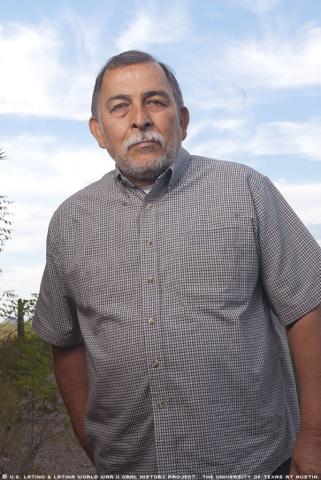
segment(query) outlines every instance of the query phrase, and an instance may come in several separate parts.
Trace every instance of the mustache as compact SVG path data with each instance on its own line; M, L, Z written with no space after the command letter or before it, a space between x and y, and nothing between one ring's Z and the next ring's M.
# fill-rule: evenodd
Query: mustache
M130 147L136 144L140 143L144 141L153 141L158 143L162 146L160 147L165 147L165 141L164 137L160 134L156 132L138 132L124 142L123 147L126 152L127 152Z

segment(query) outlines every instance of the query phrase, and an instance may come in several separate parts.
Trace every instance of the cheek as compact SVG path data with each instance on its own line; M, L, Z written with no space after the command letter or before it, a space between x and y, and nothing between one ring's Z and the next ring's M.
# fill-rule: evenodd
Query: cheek
M124 129L120 128L120 126L114 127L116 126L109 126L104 128L105 136L107 143L108 147L111 149L116 150L120 148L121 148L125 135Z
M173 122L171 126L167 129L166 134L167 139L168 139L172 142L174 141L181 140L181 129L179 123L175 122Z
M181 136L180 135L180 131L181 131L179 122L176 116L173 115L172 117L165 119L165 120L162 124L162 134L168 138L172 139L178 136L177 135Z

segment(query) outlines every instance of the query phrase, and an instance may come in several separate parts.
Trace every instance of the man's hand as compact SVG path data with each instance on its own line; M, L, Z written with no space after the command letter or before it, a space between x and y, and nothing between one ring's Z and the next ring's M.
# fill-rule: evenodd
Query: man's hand
M85 434L82 436L76 433L74 429L74 432L78 440L80 445L86 453L88 457L91 461L94 465L95 464L94 457L94 451L92 446L88 440Z
M292 455L292 460L290 474L295 475L305 475L309 474L318 475L321 480L321 434L307 431L301 431L298 435L295 443Z

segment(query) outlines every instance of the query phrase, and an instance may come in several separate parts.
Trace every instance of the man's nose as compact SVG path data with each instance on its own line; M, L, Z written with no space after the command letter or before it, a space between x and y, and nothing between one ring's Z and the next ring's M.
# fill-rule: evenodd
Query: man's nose
M132 128L136 128L140 130L144 130L151 126L152 126L152 120L148 111L145 106L138 106L134 109L133 113L132 122Z

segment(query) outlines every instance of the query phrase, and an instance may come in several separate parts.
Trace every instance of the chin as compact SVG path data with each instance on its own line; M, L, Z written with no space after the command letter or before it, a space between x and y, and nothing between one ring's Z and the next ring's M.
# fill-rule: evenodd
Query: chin
M176 156L172 150L166 151L160 150L156 151L152 151L146 148L145 151L135 152L137 154L128 154L123 156L119 156L115 159L118 166L124 175L139 180L153 181L165 171L173 162Z
M128 160L129 160L129 163L138 165L142 163L148 164L151 163L158 162L162 162L163 157L165 156L163 152L157 152L149 150L150 151L146 150L147 151L143 151L138 154L134 156L130 156Z
M149 153L142 154L134 157L128 158L128 167L133 170L142 170L152 168L156 169L160 166L166 163L166 157L160 153L155 153L147 152Z
M157 156L159 157L148 160L144 159L140 162L136 161L130 164L128 163L125 168L121 168L124 174L136 179L137 180L153 181L165 171L169 166L172 162L166 158Z

